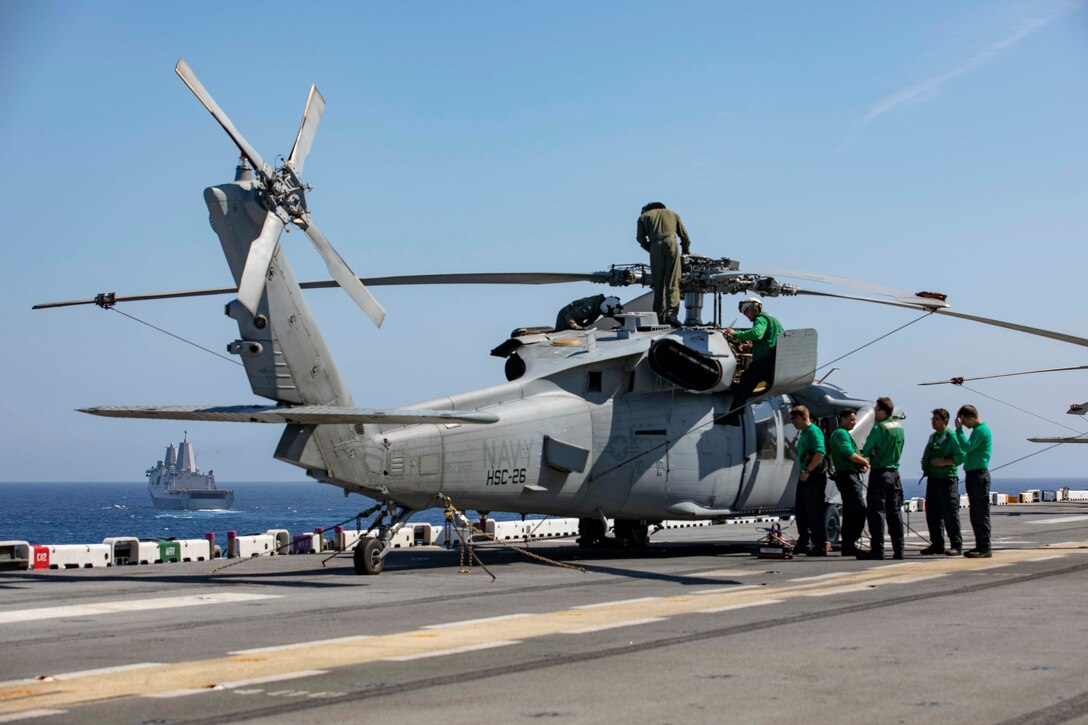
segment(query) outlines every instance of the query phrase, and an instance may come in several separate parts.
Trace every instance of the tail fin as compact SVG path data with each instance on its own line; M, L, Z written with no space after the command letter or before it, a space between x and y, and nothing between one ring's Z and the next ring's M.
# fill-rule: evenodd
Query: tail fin
M280 245L276 247L268 272L268 279L255 315L236 300L228 304L225 312L238 322L239 338L228 347L242 358L253 393L282 404L353 407L353 403ZM277 459L304 468L309 476L358 491L365 490L358 484L367 480L362 438L352 424L322 425L292 423L286 427L275 453ZM237 181L208 188L204 193L214 231L218 235L236 283L240 282L251 243L259 236L266 214L254 182L241 173Z
M242 358L254 394L280 403L352 407L352 401L287 261L281 246L276 247L268 273L268 280L256 314L252 314L236 301L229 302L225 312L238 322L239 338L228 348ZM250 245L260 233L266 213L252 182L245 179L205 189L204 196L210 212L212 226L219 238L236 283L240 281Z

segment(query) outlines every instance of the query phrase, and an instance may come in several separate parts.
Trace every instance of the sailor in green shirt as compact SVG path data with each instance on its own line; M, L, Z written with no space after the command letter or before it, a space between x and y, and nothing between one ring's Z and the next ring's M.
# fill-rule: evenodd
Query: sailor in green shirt
M752 323L752 327L744 330L738 330L731 327L724 330L727 338L750 345L752 353L751 361L735 385L730 413L725 419L725 424L738 425L745 405L757 386L762 382L766 382L766 389L770 389L773 384L778 337L784 332L781 323L774 317L762 311L762 301L757 297L752 296L739 301L738 308Z
M930 545L921 551L922 555L946 554L959 557L962 549L962 538L959 518L958 465L964 461L958 438L947 428L950 418L949 412L941 407L932 411L931 424L934 430L929 439L923 452L921 463L923 474L927 480L925 500L926 521L930 536ZM947 531L949 548L945 549L944 531Z
M790 412L791 423L800 431L797 441L797 458L799 465L798 489L795 499L795 513L797 517L799 532L797 547L810 556L826 556L827 540L825 521L826 497L826 477L824 461L826 453L824 437L818 425L812 422L808 408L802 405L794 405ZM811 548L806 547L806 532L802 527L806 524L811 536Z
M653 295L653 310L657 313L659 322L677 327L681 325L678 316L680 300L680 285L682 269L680 250L676 242L679 236L684 256L690 253L690 238L679 216L660 202L650 202L643 207L637 223L636 239L641 247L650 254Z
M862 449L862 456L868 459L872 467L867 494L867 512L872 548L868 551L859 552L856 558L880 560L885 559L884 544L884 534L886 526L892 544L893 558L904 559L904 529L901 512L903 499L899 465L905 439L903 428L899 421L893 418L894 405L890 397L877 398L875 409L875 423Z
M863 496L864 482L862 474L868 470L869 462L860 454L850 431L855 427L857 420L857 410L845 409L839 412L838 420L840 426L831 433L828 444L834 479L842 500L841 551L842 556L856 556L858 552L857 543L865 526L866 508Z
M992 449L992 435L987 425L980 420L977 408L972 405L962 405L957 414L955 436L963 452L965 473L965 486L969 501L969 515L975 538L975 548L963 554L970 558L991 558L990 491L991 478L988 467ZM969 438L963 431L964 426L972 430Z

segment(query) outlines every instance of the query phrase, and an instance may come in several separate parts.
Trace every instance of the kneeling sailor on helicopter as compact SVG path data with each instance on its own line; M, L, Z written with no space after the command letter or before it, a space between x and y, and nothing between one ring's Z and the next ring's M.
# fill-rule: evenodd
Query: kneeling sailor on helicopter
M751 361L735 385L731 411L724 422L730 425L738 425L744 406L760 382L765 382L768 389L773 385L777 342L783 330L781 323L774 317L762 311L762 301L757 297L752 296L739 301L738 308L752 323L752 327L745 330L737 330L731 327L725 329L727 338L744 343L746 347L751 349L752 357Z
M561 309L558 314L555 326L556 332L570 329L577 330L582 330L591 325L602 315L612 317L622 311L622 306L618 297L601 294L573 301Z

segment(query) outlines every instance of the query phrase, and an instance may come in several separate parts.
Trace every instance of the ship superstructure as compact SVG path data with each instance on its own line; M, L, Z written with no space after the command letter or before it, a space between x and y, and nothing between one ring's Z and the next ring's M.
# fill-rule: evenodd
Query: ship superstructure
M156 465L146 471L149 492L156 508L180 510L230 509L233 505L234 491L229 489L216 489L213 470L205 474L200 472L196 465L195 450L186 435L178 448L172 442L167 446L164 460L159 460Z

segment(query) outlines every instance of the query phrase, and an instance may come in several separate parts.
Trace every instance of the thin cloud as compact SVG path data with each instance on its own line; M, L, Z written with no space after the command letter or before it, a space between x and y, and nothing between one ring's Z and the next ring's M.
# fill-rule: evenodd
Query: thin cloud
M943 86L952 80L984 65L1002 53L1008 50L1037 30L1080 8L1081 0L1072 0L1060 4L1049 14L1025 20L1016 31L1006 38L988 47L956 68L943 74L930 78L895 93L876 104L860 121L858 125L865 125L884 113L924 101L938 94Z

